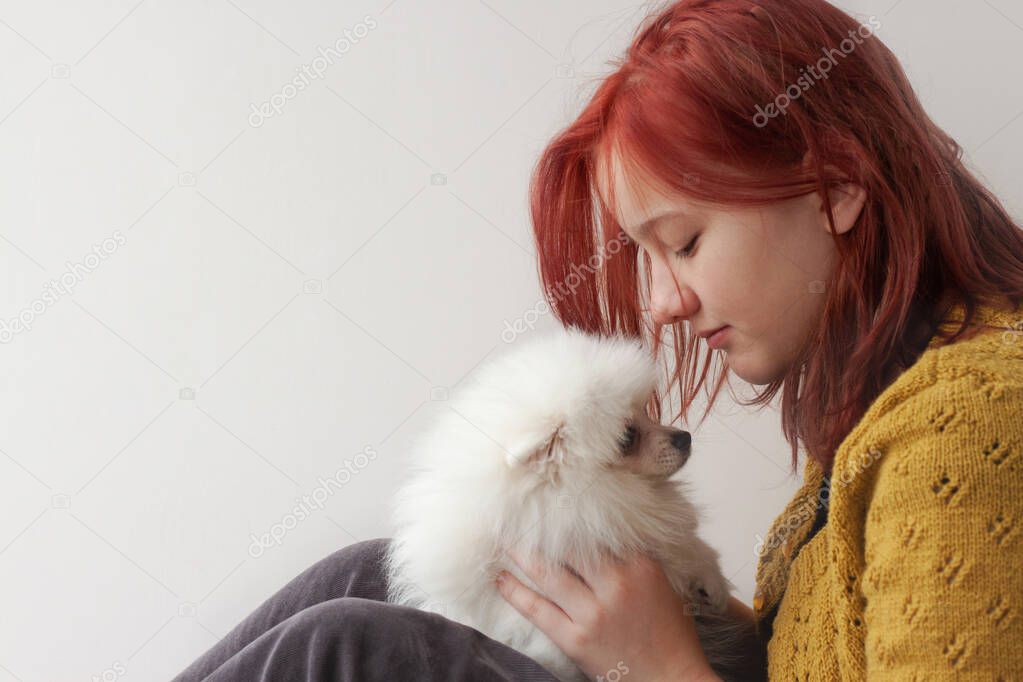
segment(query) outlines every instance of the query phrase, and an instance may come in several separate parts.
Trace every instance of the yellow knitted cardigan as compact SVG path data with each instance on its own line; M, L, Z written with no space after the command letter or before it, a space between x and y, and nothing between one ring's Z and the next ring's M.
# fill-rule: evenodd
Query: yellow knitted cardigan
M936 335L915 363L882 392L838 448L832 469L827 522L804 546L815 516L823 472L813 460L806 461L803 485L770 528L759 553L754 611L762 646L766 646L769 680L930 680L963 679L993 681L1023 680L1023 440L1023 310L1008 312L984 306L974 320L999 327L943 347ZM772 623L765 623L774 606L778 607ZM956 308L952 318L962 320L962 308Z

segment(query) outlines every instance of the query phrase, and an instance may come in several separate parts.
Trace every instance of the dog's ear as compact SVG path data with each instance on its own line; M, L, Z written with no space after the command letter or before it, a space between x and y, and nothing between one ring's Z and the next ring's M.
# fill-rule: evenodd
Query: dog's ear
M559 424L545 436L538 437L534 434L524 437L506 450L507 463L512 467L525 467L555 482L557 470L563 459L561 428L564 424Z

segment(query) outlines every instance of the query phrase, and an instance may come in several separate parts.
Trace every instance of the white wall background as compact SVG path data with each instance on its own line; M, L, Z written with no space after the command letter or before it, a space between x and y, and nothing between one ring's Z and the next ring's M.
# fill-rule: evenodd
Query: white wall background
M390 533L385 507L402 474L402 455L446 391L501 342L505 322L520 318L540 301L525 200L529 171L545 141L574 116L606 61L625 46L644 9L626 0L557 2L494 0L393 1L125 0L85 3L0 1L0 321L31 314L31 330L6 333L0 352L0 680L168 680L295 574L338 547ZM880 35L898 52L931 112L957 139L1016 216L1023 214L1023 88L1023 4L1018 0L858 0L845 9L881 20ZM697 453L688 468L707 513L705 534L722 552L726 569L748 602L753 592L754 545L795 488L776 413L749 413L726 402L695 436ZM250 551L251 542L368 446L377 454L277 546ZM272 116L260 122L250 114L340 37L368 33ZM71 264L86 265L74 292L43 300L46 284L63 276Z

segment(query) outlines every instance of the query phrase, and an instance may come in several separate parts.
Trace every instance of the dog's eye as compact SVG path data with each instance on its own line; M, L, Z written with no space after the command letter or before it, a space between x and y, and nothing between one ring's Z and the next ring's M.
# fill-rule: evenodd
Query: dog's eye
M630 425L625 430L621 442L621 450L622 454L628 454L635 444L638 439L639 433L635 426Z

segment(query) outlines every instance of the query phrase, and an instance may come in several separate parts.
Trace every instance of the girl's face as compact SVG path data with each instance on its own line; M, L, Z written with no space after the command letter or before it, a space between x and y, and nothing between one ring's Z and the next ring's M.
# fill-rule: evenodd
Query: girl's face
M656 325L687 320L698 335L728 325L722 346L732 371L750 384L762 385L783 377L795 359L800 345L819 321L825 298L824 288L838 257L820 197L815 193L763 207L720 206L700 202L681 196L665 196L655 191L653 183L642 181L627 183L615 161L613 178L619 221L627 235L649 254L651 262L650 314ZM865 191L849 184L831 195L837 231L842 234L853 226L865 199ZM607 200L602 168L598 176L600 194Z

